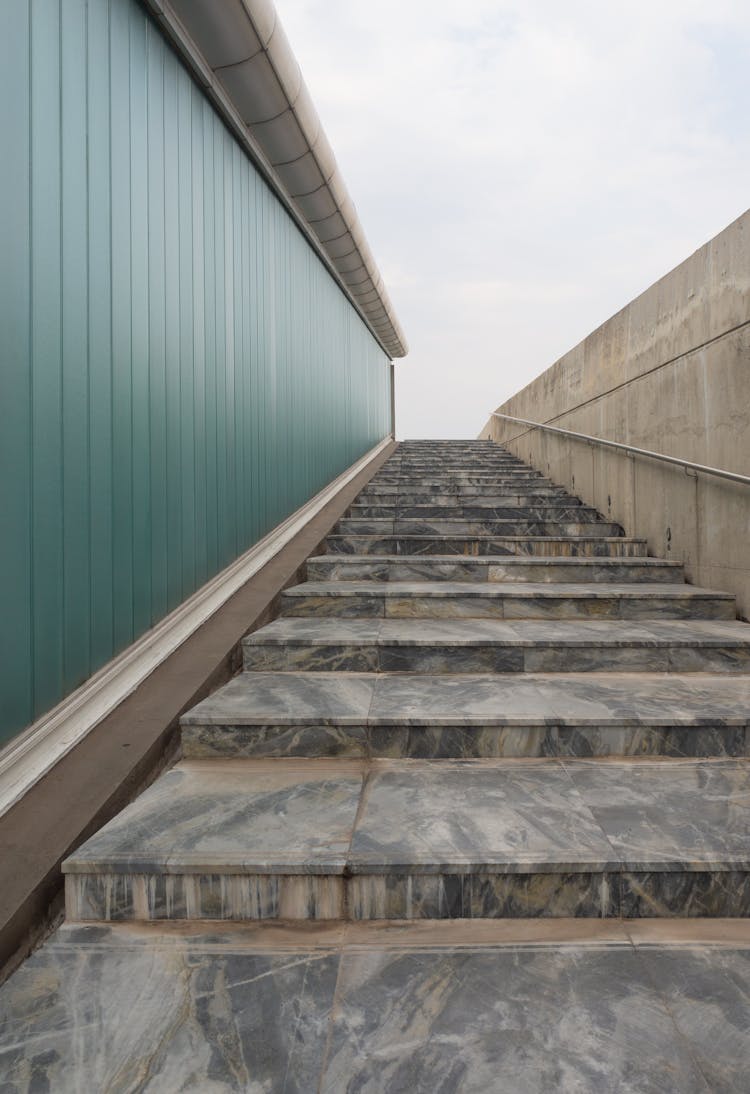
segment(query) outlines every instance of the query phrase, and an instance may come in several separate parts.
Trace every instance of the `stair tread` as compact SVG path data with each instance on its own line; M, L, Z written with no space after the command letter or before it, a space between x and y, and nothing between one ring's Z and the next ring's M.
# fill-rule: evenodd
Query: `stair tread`
M423 519L404 517L391 518L377 517L344 517L337 524L340 529L347 528L354 534L358 534L358 529L365 531L370 528L376 533L384 531L408 532L413 529L412 534L430 534L431 527L420 528L421 525L435 527L435 532L439 534L444 525L447 536L466 529L466 526L500 526L500 530L507 525L514 526L518 524L571 525L594 529L601 528L603 534L617 535L611 529L618 527L616 523L592 518L588 520L564 519L542 519L520 515L518 517L502 518L474 518L461 519L436 517Z
M735 598L731 593L694 586L684 583L567 583L558 585L554 583L514 582L394 581L387 582L368 581L321 580L304 582L285 590L283 596L292 599L309 597L350 597L363 595L386 598L394 598L414 596L442 598L455 597L531 598L602 599L610 597L633 598L653 597L703 600L708 599L719 599L733 602Z
M650 620L646 622L582 619L570 620L418 619L299 618L288 617L275 620L244 639L244 645L296 643L323 644L340 641L346 643L427 645L448 643L458 645L512 644L525 646L554 644L599 645L725 644L750 645L750 627L744 622L732 620Z
M297 725L308 724L432 726L437 725L630 725L750 725L750 677L703 674L620 673L518 674L423 674L327 672L240 673L181 717L181 725Z
M645 582L684 583L684 568L682 563L636 556L472 555L379 555L333 553L308 559L307 570L308 580L376 580L380 582L401 581L519 582L541 582L561 584L595 582Z
M681 562L647 556L615 558L604 556L599 558L586 556L570 557L536 555L532 556L486 555L482 556L467 557L464 561L480 566L499 564L503 566L543 566L551 564L559 566L628 566L668 567L678 569L683 568ZM357 563L365 563L392 562L401 563L409 560L398 554L370 555L336 555L325 554L310 556L308 563L328 562L333 561L341 565L353 565ZM445 562L456 563L456 556L452 554L439 555L439 554L424 557L423 562L438 564ZM617 537L624 540L629 537Z
M750 869L750 764L743 760L608 760L426 760L391 761L192 760L179 763L63 863L65 873L325 873L329 874L482 872L522 873L657 872Z
M327 537L327 541L340 539L379 540L391 538L419 542L439 542L448 539L459 539L472 542L491 542L500 540L519 543L596 542L613 542L617 544L646 544L646 540L638 537L601 535L603 536L560 534L543 536L535 535L500 535L488 533L473 533L465 535L444 536L436 533L400 533L396 536L360 532L334 533Z

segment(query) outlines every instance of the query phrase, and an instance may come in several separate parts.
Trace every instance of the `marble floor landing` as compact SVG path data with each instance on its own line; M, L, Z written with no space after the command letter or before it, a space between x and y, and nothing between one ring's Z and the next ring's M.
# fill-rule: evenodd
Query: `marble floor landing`
M293 1094L554 1094L746 1094L750 1043L750 926L745 922L509 921L489 923L220 926L63 926L0 991L0 1088L4 1094L124 1092L226 1094L238 1092Z

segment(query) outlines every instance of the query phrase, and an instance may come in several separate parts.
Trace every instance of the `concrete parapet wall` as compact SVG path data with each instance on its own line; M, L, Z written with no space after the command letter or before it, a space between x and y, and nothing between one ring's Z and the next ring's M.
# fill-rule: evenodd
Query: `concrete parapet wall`
M750 475L750 210L629 304L517 394L497 408L499 412L653 450L706 465ZM631 456L490 417L481 434L504 445L625 527L628 533L648 538L650 554L684 561L690 582L736 593L741 616L750 619L750 488L647 459Z

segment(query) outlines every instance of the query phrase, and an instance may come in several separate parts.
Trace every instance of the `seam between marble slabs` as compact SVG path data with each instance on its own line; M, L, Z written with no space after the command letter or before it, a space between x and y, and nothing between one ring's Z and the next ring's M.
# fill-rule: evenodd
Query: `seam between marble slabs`
M367 756L368 761L372 759L371 724L371 719L376 693L384 675L374 671L374 681L368 706L365 715L365 732Z
M569 768L569 760L565 757L558 757L557 761L560 765L573 792L581 804L586 810L604 839L612 854L611 862L618 864L616 869L605 871L609 873L616 873L620 875L626 872L623 854L616 849L607 833L588 802L574 781Z
M349 907L348 907L350 887L347 882L351 874L351 864L355 834L370 795L372 770L372 758L367 758L363 769L360 796L352 823L351 834L345 857L345 861L342 876L344 880L344 911L348 922Z

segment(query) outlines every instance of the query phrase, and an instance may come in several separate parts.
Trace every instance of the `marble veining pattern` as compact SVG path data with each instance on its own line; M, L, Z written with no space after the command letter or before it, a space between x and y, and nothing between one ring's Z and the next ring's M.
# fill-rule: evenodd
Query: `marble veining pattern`
M403 535L395 536L340 534L331 534L327 540L327 549L331 554L382 555L428 555L495 556L499 555L559 557L645 557L647 553L645 541L626 537L576 536L554 535L541 537L535 536L492 536L488 535L462 536Z
M684 581L682 564L649 558L612 558L485 556L457 558L453 556L357 556L340 554L319 556L307 561L308 579L312 581L390 581L511 582L553 583L558 584L603 582L674 583Z
M748 1090L750 967L750 647L747 624L736 622L731 596L685 585L683 567L647 557L647 545L512 455L484 441L402 443L344 514L302 584L282 594L281 617L244 641L245 672L182 717L184 759L70 856L64 864L68 923L0 989L0 1091L169 1091L482 1092L730 1093Z
M81 847L64 865L68 878L68 915L82 919L237 918L400 918L530 915L742 915L750 913L750 765L745 760L639 761L525 760L381 761L184 761Z
M341 931L219 928L211 932L117 926L65 926L0 989L0 1083L9 1094L193 1090L220 1093L258 1091L393 1094L484 1094L492 1089L524 1094L553 1091L565 1094L745 1094L750 1044L746 1005L750 992L750 944L746 941L719 943L688 934L689 941L650 940L616 926L581 935L565 920L565 927L522 932L517 928L435 933L434 925Z
M747 672L750 667L750 629L743 623L730 620L618 620L616 628L608 620L447 618L403 619L314 618L292 617L276 620L244 641L245 669L266 671L321 670L425 672L429 673L639 671L681 672L710 671L725 673Z
M259 673L242 674L182 717L183 753L190 758L303 756L447 758L622 755L747 756L747 727L750 720L750 683L745 676L639 674L637 691L627 674L504 675L451 674Z
M90 873L115 867L130 873L173 872L217 873L288 872L341 873L345 863L363 780L361 765L353 761L313 761L184 761L158 780L135 801L95 834L63 865L67 873Z
M135 1092L199 1091L214 1094L276 1090L291 1094L307 1094L316 1087L324 1057L325 1042L340 958L336 952L245 952L231 940L222 948L209 936L190 945L160 945L158 937L144 940L134 931L120 942L112 929L63 929L0 990L0 1088L5 1094Z
M281 599L281 616L421 618L524 618L699 619L734 619L736 615L735 599L729 594L680 584L611 582L606 585L569 583L560 586L547 583L517 582L393 581L308 581L284 592Z

